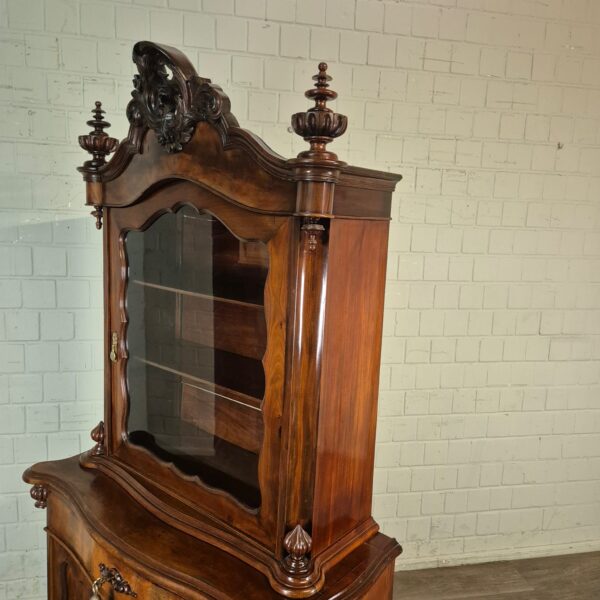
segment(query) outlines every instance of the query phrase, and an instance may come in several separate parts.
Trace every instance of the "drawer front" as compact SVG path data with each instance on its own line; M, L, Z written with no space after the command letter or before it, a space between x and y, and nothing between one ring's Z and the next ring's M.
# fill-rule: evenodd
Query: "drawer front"
M181 596L176 596L152 583L139 574L129 565L101 547L95 544L92 553L92 564L94 569L93 574L95 578L100 577L100 565L104 565L109 569L115 569L124 581L131 591L137 594L137 598L141 600L181 600ZM116 600L127 600L133 597L125 592L119 592L116 588L119 584L111 581L102 584L101 589L104 593L108 593L107 597ZM109 595L112 591L113 595Z

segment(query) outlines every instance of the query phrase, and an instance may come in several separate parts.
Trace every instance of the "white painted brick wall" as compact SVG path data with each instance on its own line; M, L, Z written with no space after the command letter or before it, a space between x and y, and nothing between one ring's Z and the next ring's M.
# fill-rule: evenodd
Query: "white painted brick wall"
M291 157L306 145L287 130L291 113L308 107L302 95L319 60L329 60L340 111L350 116L350 131L333 145L343 160L404 173L395 201L389 253L374 510L385 532L398 537L406 549L397 565L404 568L599 549L600 541L600 3L595 0L422 0L392 1L334 0L0 0L0 599L45 598L43 512L36 511L19 476L34 461L67 456L90 446L88 432L101 415L101 239L83 205L84 187L74 169L85 157L76 145L94 100L102 99L117 138L126 134L124 111L131 88L131 42L146 38L182 47L201 74L212 78L231 95L235 115L279 152Z

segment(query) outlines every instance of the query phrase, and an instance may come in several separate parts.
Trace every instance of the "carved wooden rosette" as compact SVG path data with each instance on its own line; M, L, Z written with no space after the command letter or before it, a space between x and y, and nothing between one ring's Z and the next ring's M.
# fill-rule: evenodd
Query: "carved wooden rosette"
M100 421L97 426L93 428L90 434L91 439L96 442L95 446L91 450L92 455L99 456L105 454L105 433L104 422Z
M33 500L35 500L35 508L45 509L47 506L47 500L49 492L47 488L40 484L34 484L30 490L30 495Z
M284 546L288 554L284 560L284 566L289 573L295 575L300 575L305 573L309 570L310 562L309 556L312 546L312 540L309 534L298 524L294 529L287 534L284 540Z

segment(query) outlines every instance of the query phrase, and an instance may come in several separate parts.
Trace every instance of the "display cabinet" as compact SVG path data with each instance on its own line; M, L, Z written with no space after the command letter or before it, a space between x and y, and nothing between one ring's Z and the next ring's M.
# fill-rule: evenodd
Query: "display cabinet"
M92 432L92 449L78 457L34 465L25 474L38 508L48 508L50 600L82 599L82 588L97 597L253 599L287 598L391 599L394 558L401 552L397 542L380 533L371 513L377 396L390 203L399 175L347 166L326 145L346 131L347 119L326 105L338 95L330 89L326 63L320 63L314 87L305 93L315 106L292 116L292 127L309 145L295 159L283 159L237 123L223 89L198 75L183 53L167 46L139 41L132 52L138 72L127 112L131 130L121 143L109 136L100 101L94 107L90 133L79 138L79 144L93 156L80 169L87 186L87 200L103 238L106 363L104 418Z

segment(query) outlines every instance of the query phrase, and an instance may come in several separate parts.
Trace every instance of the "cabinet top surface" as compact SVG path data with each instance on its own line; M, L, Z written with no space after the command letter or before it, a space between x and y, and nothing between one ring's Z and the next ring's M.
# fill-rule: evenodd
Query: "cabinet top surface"
M86 529L91 532L97 543L124 558L129 567L168 587L171 576L192 592L215 593L211 597L251 600L282 599L281 595L272 590L262 574L226 552L172 528L152 515L138 504L109 478L100 473L82 469L76 456L68 459L36 464L25 472L24 478L27 482L44 486L52 503L52 494L58 494L84 518ZM380 569L401 551L395 541L380 534L359 547L331 570L329 584L312 598L316 600L337 597L347 590L352 598L370 570ZM65 523L64 527L73 527L74 523ZM59 529L55 533L61 537L63 532Z
M319 71L313 78L315 85L304 94L316 104L306 111L292 115L292 128L311 146L295 158L286 159L272 150L259 138L240 126L231 109L229 98L218 85L199 75L185 55L175 48L149 42L138 42L133 49L133 59L138 71L133 80L132 98L126 110L131 127L126 138L119 143L104 130L111 125L104 119L100 101L93 110L94 118L87 122L93 129L89 134L80 136L78 143L94 157L78 169L89 184L101 184L102 192L88 190L88 205L123 206L123 181L142 180L147 187L133 193L129 204L140 200L146 190L167 179L184 179L218 188L220 184L201 172L204 164L214 171L216 166L225 177L247 180L258 189L265 189L275 185L281 200L276 207L249 207L264 212L288 213L309 212L290 205L289 197L295 196L297 182L336 184L336 197L343 196L346 189L353 205L372 202L368 194L358 201L356 189L379 195L390 196L402 175L348 165L327 148L327 144L344 133L347 126L347 117L328 108L327 103L338 96L330 87L326 63L319 63ZM114 151L114 155L108 162L104 159Z

